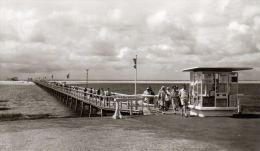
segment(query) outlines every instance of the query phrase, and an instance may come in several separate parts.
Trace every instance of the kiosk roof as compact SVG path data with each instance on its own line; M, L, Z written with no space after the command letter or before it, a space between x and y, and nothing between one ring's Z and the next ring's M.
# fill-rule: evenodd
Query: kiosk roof
M225 72L239 71L242 70L250 70L254 68L246 67L193 67L195 68L190 68L182 70L185 72L198 71L210 71Z

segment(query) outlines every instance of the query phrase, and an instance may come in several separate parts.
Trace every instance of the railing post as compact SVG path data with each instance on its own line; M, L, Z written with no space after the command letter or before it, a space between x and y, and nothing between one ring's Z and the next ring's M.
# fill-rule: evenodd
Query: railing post
M237 98L237 104L238 110L238 114L241 114L241 109L240 100L238 96Z
M136 95L135 97L135 110L139 109L138 108L138 99Z
M130 114L132 117L133 113L133 100L130 100Z
M116 107L115 112L112 118L115 119L122 119L121 111L120 110L119 105L119 101L120 100L116 99L113 101L116 103Z
M142 98L142 102L140 103L142 103L141 108L142 106L142 112L144 108L144 98ZM149 103L148 101L147 104Z

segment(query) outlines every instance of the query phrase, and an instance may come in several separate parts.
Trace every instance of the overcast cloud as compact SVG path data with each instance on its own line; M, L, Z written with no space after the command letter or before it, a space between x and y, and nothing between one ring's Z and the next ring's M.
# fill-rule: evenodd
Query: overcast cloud
M0 52L1 78L16 75L24 77L31 76L49 76L53 74L57 78L65 78L66 73L70 73L73 79L83 79L85 75L85 69L89 67L91 79L133 79L134 73L132 58L137 54L139 63L139 79L187 79L189 74L181 72L183 68L198 66L247 66L254 67L254 70L246 73L250 77L241 76L245 79L257 79L260 72L260 0L254 0L162 0L133 0L129 1L113 0L40 0L20 0L14 1L0 0Z

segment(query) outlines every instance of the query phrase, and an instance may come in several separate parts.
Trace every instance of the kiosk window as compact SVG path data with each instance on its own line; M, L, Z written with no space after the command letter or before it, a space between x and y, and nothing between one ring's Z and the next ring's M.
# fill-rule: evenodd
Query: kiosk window
M238 82L238 77L232 77L231 80L231 82Z

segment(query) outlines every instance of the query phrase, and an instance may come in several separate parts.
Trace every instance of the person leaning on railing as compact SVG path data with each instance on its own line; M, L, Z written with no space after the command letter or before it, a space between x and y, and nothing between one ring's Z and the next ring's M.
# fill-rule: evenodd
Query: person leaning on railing
M152 89L150 85L144 92L143 94L146 95L155 95L154 91ZM154 102L154 97L145 97L145 101L149 104L153 104Z
M181 105L179 95L178 87L174 85L175 86L172 86L171 96L172 100L172 106L174 114L176 114L176 112L180 107L181 109Z

